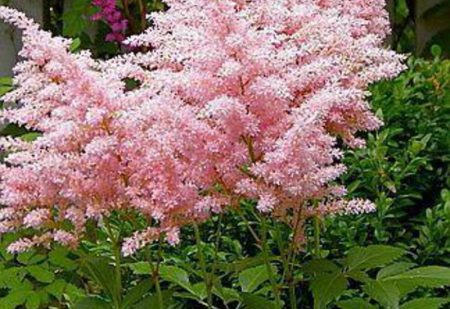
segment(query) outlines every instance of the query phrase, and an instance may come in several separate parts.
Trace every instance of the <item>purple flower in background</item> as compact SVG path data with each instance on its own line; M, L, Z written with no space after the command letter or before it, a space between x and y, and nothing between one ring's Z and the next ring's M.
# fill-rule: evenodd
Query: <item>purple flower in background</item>
M92 0L92 4L101 10L92 16L92 20L103 20L108 24L111 29L110 33L106 35L106 41L117 42L122 42L125 37L123 33L126 29L128 25L128 21L122 16L122 14L116 5L115 0Z

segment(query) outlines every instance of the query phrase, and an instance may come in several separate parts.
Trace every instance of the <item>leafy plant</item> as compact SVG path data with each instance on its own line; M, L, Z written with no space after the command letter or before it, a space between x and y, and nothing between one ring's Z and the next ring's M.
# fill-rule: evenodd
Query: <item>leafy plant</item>
M13 309L22 306L27 309L36 309L44 307L48 308L54 305L72 303L83 297L84 291L78 287L81 282L79 277L75 273L78 267L75 256L66 249L62 247L56 247L51 250L41 249L36 249L17 255L8 254L6 248L18 235L4 235L0 244L0 307L6 309L10 308Z
M440 191L448 187L450 155L448 151L450 147L450 91L449 79L450 73L450 61L440 60L436 54L436 59L432 61L411 58L408 62L410 68L393 81L379 83L373 86L372 91L373 95L371 100L384 122L383 128L377 133L368 135L367 148L347 151L346 161L350 168L345 179L351 195L371 199L378 205L376 214L349 220L341 217L325 221L324 249L331 250L331 254L340 255L344 250L356 245L366 245L372 243L387 243L409 246L414 244L409 240L414 238L415 227L422 222L427 208L431 208L441 203Z
M366 247L357 247L350 250L345 258L337 261L323 260L314 260L306 264L303 269L311 278L311 288L314 298L314 308L327 308L328 303L333 303L342 309L353 308L418 308L419 304L425 305L429 308L437 308L450 301L448 293L442 293L443 297L420 297L410 300L409 295L421 288L433 289L450 285L450 268L438 266L428 266L418 267L403 256L407 253L403 249L382 245L374 245Z

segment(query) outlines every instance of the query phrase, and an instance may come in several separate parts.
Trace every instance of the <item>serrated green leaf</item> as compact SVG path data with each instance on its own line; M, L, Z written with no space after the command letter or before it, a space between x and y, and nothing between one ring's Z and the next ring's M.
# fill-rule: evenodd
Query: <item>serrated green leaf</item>
M115 271L113 266L109 264L109 260L105 258L98 257L98 258L85 259L81 261L81 269L86 275L99 284L106 293L113 299L119 296L120 291L117 283Z
M399 274L404 272L410 269L416 265L414 263L404 262L398 262L381 269L379 271L376 278L377 280L381 280L387 277Z
M92 11L92 6L89 5L89 0L74 0L70 2L70 5L66 11L63 15L63 35L65 36L74 37L79 36L85 30L87 26L89 21L87 17Z
M347 192L350 193L354 192L361 184L361 181L359 180L355 181L354 181L349 185L347 187Z
M413 269L397 275L388 277L383 279L382 282L404 282L416 285L417 286L430 287L434 287L445 286L450 285L450 268L438 266L426 266Z
M193 284L191 287L191 292L195 295L196 295L198 299L202 300L206 299L207 295L207 293L206 286L204 282L200 282L200 283Z
M75 270L78 266L76 262L67 257L67 251L59 250L53 250L49 252L49 262L56 266L58 266L66 270L71 271Z
M6 246L2 248L1 249L1 254L2 258L6 261L10 261L14 259L14 254L9 253L6 249L7 245L8 244L5 244Z
M363 291L383 306L383 308L390 309L394 309L398 308L399 303L400 299L400 292L395 284L376 281L371 282L367 283L363 286Z
M168 266L162 265L160 268L160 277L164 280L178 285L189 291L193 291L190 289L192 288L189 279L188 273L184 270L180 268L173 266Z
M359 270L370 269L382 266L391 263L405 254L405 250L403 249L390 246L382 245L373 245L366 247L357 247L350 250L345 261L345 265L351 270Z
M17 255L16 260L20 263L27 266L28 262L35 253L36 252L30 251L28 252L24 252Z
M302 269L304 273L311 274L317 274L315 275L326 273L335 273L339 271L339 266L338 266L333 262L329 260L323 259L316 259L309 261L303 265Z
M217 296L220 298L227 304L234 301L241 301L240 293L234 289L222 287L214 287L212 292Z
M261 308L268 309L275 309L276 307L274 303L274 302L268 300L258 295L254 295L249 293L242 293L242 303L244 308L249 309L263 309Z
M4 297L0 299L0 308L5 309L15 309L19 306L24 304L27 300L27 296L32 292L30 291L25 291L15 290L17 291L12 291L9 293Z
M371 304L367 301L363 299L359 298L355 298L350 300L340 301L336 303L337 306L342 309L376 309L377 307Z
M41 303L41 299L39 294L35 292L30 292L28 296L27 294L25 305L26 309L39 309L40 303Z
M130 289L129 290L125 296L124 296L122 304L123 304L123 308L128 308L137 302L141 299L149 292L153 285L153 283L151 279L147 279L141 281L135 286Z
M87 297L80 300L80 301L75 304L75 309L94 309L92 308L99 309L111 309L113 308L110 303L98 297Z
M74 285L69 283L67 283L65 287L63 297L64 295L64 299L68 300L71 303L75 303L81 299L85 297L85 292L81 289Z
M47 293L48 292L43 289L40 289L36 290L36 292L38 295L40 299L40 303L43 304L48 304L50 301L50 297L51 295Z
M356 281L363 282L363 283L368 282L372 280L369 275L365 272L364 271L354 270L356 271L351 271L346 273L347 277L348 277Z
M323 274L318 276L312 280L310 287L314 298L315 308L326 308L327 304L339 296L346 290L348 282L344 275L339 272L337 273L327 274Z
M241 287L243 292L247 292L249 293L253 292L263 283L269 279L269 274L266 265L261 265L256 267L250 268L245 270L240 273L238 278L240 287Z
M138 263L127 264L127 266L131 269L134 274L139 275L150 275L152 274L152 270L151 266L149 262L136 262Z
M421 299L416 299L405 303L401 305L400 309L438 309L442 307L444 305L450 302L450 298L419 298Z
M0 271L0 280L2 281L2 285L5 287L10 288L14 288L21 285L23 280L26 275L26 269L23 267L10 267Z
M179 298L187 300L193 300L197 301L200 299L197 296L192 293L186 291L183 291L179 292L174 292L173 296L177 298Z
M159 308L158 297L155 292L155 294L146 297L141 301L135 305L130 308L132 309L144 309L155 308ZM173 301L173 292L170 290L169 290L162 291L163 308L170 308L170 305Z
M30 276L31 276L37 280L37 281L45 283L50 283L54 281L55 277L54 273L43 267L38 265L31 265L26 267L26 269Z
M67 284L64 280L60 279L58 279L48 285L44 288L49 294L53 296L59 300L62 298L64 291L67 285Z
M160 274L161 278L170 282L172 282L180 284L190 284L189 279L189 277L186 271L178 267L174 266L170 266L162 265L160 268Z

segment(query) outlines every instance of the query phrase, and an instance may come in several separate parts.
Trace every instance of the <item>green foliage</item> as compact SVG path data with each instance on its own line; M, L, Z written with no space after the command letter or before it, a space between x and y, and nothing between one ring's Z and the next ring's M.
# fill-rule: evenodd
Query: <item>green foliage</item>
M314 298L314 308L326 308L327 304L337 297L341 295L347 288L348 282L344 274L339 271L334 273L326 274L321 274L316 277L312 282L310 287Z
M81 269L84 274L93 281L97 283L103 289L106 294L111 300L118 301L119 294L121 296L120 286L117 285L117 280L115 270L113 266L110 263L109 259L101 257L89 257L81 260Z
M350 271L370 269L388 264L392 262L400 257L404 254L404 250L397 248L388 246L378 245L374 245L364 248L356 247L351 249L348 253L347 257L345 260L345 264Z
M450 24L447 22L450 17L450 1L446 0L433 1L430 6L430 1L424 0L417 0L416 6L424 9L417 10L415 19L416 25L418 48L423 48L423 50L419 50L419 52L426 51L431 45L436 44L441 45L445 50L446 56L450 55L450 50L447 43L450 41Z
M239 284L243 292L251 293L255 291L260 285L269 279L269 274L267 270L265 265L261 265L256 267L246 269L239 274Z
M411 59L407 62L410 68L393 81L386 81L372 86L372 103L378 114L384 121L384 125L379 132L368 134L367 148L348 151L345 162L350 167L344 182L349 184L349 191L352 196L370 199L377 204L377 214L348 219L342 218L327 220L325 224L324 246L329 254L338 256L356 245L367 245L373 243L383 243L396 244L417 252L416 260L421 263L441 263L447 260L448 242L449 216L445 215L446 209L444 198L449 187L450 171L449 167L450 155L450 89L450 61L437 59L430 61Z
M400 308L414 308L421 304L428 304L435 307L449 302L448 298L425 298L413 301L408 301L408 295L420 288L437 288L450 285L450 268L437 266L427 266L410 269L413 265L406 259L404 250L388 246L368 246L370 247L352 249L345 258L337 261L321 260L308 262L306 270L311 276L311 288L314 298L314 308L326 308L329 303L339 298L348 298L335 302L339 308L399 308L401 302L405 302ZM355 270L359 268L361 273L357 276L353 275ZM393 263L400 258L405 259L404 261ZM371 303L375 300L377 304ZM368 262L377 260L378 262Z
M444 305L450 302L450 298L419 298L421 299L416 299L403 304L400 308L403 309L421 309L425 308L430 309L438 309L442 307Z
M385 81L372 86L371 102L385 126L378 131L367 134L367 148L347 151L345 162L350 169L343 181L348 187L350 196L370 199L377 204L377 212L372 215L332 218L323 223L318 258L311 259L313 249L306 245L296 259L289 261L286 254L292 235L291 227L268 220L268 256L261 255L262 243L249 233L250 227L257 235L261 230L262 217L255 213L253 201L243 201L240 208L223 219L216 217L201 225L202 239L196 246L191 228L186 228L180 247L173 248L166 245L153 244L133 258L117 258L117 241L146 226L145 221L134 213L112 214L113 235L102 226L88 227L86 239L77 251L56 247L50 250L37 249L15 256L6 252L6 246L19 235L3 237L0 246L0 308L99 308L118 309L175 308L203 308L208 306L208 290L212 293L212 301L217 308L276 308L275 292L280 291L282 308L329 308L356 309L399 308L404 309L441 308L449 303L450 266L450 152L450 62L440 59L446 52L446 45L433 45L430 50L432 61L410 58L408 62L409 69L393 81ZM104 38L109 29L104 23L94 23L88 17L95 11L88 0L70 1L69 8L62 17L62 33L75 39L70 48L73 53L89 47L97 57L107 57L121 52L118 44L105 42ZM394 24L402 30L393 34L399 50L412 50L414 37L409 0L395 1ZM32 141L41 135L37 132L30 132L20 127L8 125L0 133ZM0 78L0 96L13 89L11 78ZM165 9L161 1L147 1L148 12ZM441 6L429 10L420 18L440 18ZM199 263L199 252L206 262L206 270ZM293 291L299 298L294 301L287 296ZM307 224L307 237L312 235L312 227ZM130 80L126 82L131 89L136 84Z
M243 293L242 295L244 308L249 309L259 309L263 308L272 309L276 308L273 302L269 301L266 299L260 296L246 293Z
M76 257L66 249L61 247L56 247L52 250L38 249L34 249L18 255L11 255L6 251L6 247L13 241L19 237L16 235L4 235L1 240L0 245L0 308L8 309L9 308L13 309L22 306L27 309L33 309L46 308L60 304L62 305L71 303L82 297L83 291L79 288L75 286L80 284L80 278L72 273L79 267L76 261Z
M81 35L88 27L90 22L88 16L92 15L94 11L93 7L90 4L90 0L75 0L73 1L69 1L70 5L66 11L63 16L63 35L70 37L76 37Z
M11 78L7 77L1 77L0 80L0 96L2 96L8 92L12 89L12 82Z

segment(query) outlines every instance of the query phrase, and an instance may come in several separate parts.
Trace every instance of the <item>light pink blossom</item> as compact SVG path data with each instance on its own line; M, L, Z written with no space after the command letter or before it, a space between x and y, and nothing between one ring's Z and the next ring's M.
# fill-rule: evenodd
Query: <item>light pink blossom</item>
M168 0L169 10L151 15L153 25L140 35L129 38L126 44L151 47L147 53L131 53L103 61L93 59L88 51L73 54L69 50L71 41L45 33L20 13L5 7L0 7L0 18L22 29L24 34L23 61L15 67L14 90L2 99L21 103L17 107L1 110L1 118L43 133L35 142L27 143L5 138L0 144L10 152L0 170L0 202L15 211L14 217L5 212L1 230L20 229L30 208L43 208L62 215L49 218L54 221L70 220L74 231L50 231L39 243L51 238L65 244L74 245L87 220L98 220L114 211L125 209L136 211L148 219L149 227L124 241L123 253L127 255L162 237L174 244L178 242L178 229L193 222L202 221L247 197L258 201L258 208L288 223L309 211L312 199L323 201L323 214L345 214L372 211L374 206L366 202L342 200L346 191L335 183L346 169L340 162L343 152L341 140L351 147L362 146L364 141L356 136L358 132L376 129L381 123L369 108L366 89L370 83L395 76L404 68L402 56L382 47L389 30L388 16L382 0L254 0L250 1ZM137 86L132 89L126 88L125 79L135 79Z

